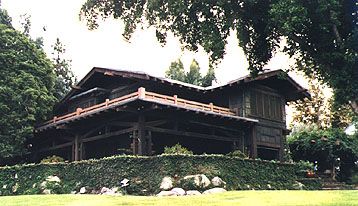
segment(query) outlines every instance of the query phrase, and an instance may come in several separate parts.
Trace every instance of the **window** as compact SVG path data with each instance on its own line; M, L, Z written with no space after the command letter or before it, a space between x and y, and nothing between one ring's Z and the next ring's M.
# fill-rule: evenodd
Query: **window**
M254 116L262 117L264 118L276 120L282 120L282 113L281 98L277 96L257 91L251 91L250 99L251 113Z
M79 102L73 103L69 108L69 112L73 112L76 111L77 108L87 108L95 105L96 103L96 99L94 98L90 98L92 99L87 99Z

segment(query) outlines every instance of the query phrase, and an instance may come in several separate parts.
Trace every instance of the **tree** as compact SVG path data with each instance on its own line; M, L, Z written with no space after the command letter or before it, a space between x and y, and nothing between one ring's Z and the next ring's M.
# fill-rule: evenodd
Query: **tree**
M317 83L319 82L310 79L309 84L309 91L311 95L311 99L306 98L302 100L298 100L294 102L290 102L289 104L293 109L292 121L291 126L299 124L303 124L307 125L314 124L320 128L326 128L330 126L331 119L330 118L330 109L327 101L322 91L327 88Z
M345 106L335 107L331 98L324 95L323 90L328 89L325 85L320 85L318 81L310 78L309 83L309 91L311 95L311 99L306 98L302 100L298 100L294 102L290 102L289 105L293 110L292 118L291 127L298 124L310 125L314 124L321 129L331 127L344 129L346 127L352 122L352 113L351 108Z
M200 72L200 68L198 62L194 59L193 59L190 65L189 72L186 74L185 78L185 82L192 84L201 86L201 80L202 78Z
M125 25L123 36L129 40L138 26L148 25L156 27L156 34L159 41L164 44L169 30L179 38L184 47L197 52L199 44L210 56L211 62L216 63L223 57L230 30L236 30L240 45L243 49L249 62L251 74L256 75L263 70L263 66L271 59L282 41L287 42L283 52L296 59L296 69L303 72L310 77L315 77L326 84L334 90L335 102L341 105L349 104L358 116L358 42L357 14L358 6L353 0L329 0L325 1L315 0L308 1L296 0L279 0L265 1L247 0L231 1L219 0L215 1L183 0L174 1L170 0L139 0L135 1L87 0L82 6L80 16L85 19L89 29L96 29L99 25L98 20L112 17L123 20Z
M212 81L216 81L215 73L213 68L209 68L208 72L207 73L204 77L202 77L200 71L200 67L198 63L194 58L192 61L190 67L189 72L185 72L183 64L179 58L177 61L172 62L170 66L166 72L165 73L167 78L168 78L188 83L196 85L205 87L210 86L212 85Z
M355 166L355 162L358 161L358 140L357 136L349 136L339 129L318 129L317 127L313 126L304 125L303 128L294 128L293 132L287 138L292 157L294 161L305 160L312 162L318 161L318 170L322 172L328 169L336 170L336 167L339 167L338 174L341 180L345 180L351 176L351 171Z
M169 68L168 69L165 73L166 77L172 79L184 82L185 80L185 72L183 64L181 60L179 58L178 60L171 63Z
M55 44L52 46L53 50L53 54L52 52L53 58L52 58L54 65L54 71L56 76L55 89L55 97L59 100L63 97L71 90L71 86L75 84L77 80L71 69L71 60L66 59L64 56L66 52L65 45L63 45L59 39L60 38L57 38Z
M38 122L45 120L51 112L55 99L53 95L53 89L55 78L51 61L46 56L43 50L39 49L28 37L17 31L7 24L0 24L0 63L1 67L0 84L0 158L6 158L26 154L26 147L25 143L28 138L32 137L33 133L33 126ZM2 15L5 13L0 9Z

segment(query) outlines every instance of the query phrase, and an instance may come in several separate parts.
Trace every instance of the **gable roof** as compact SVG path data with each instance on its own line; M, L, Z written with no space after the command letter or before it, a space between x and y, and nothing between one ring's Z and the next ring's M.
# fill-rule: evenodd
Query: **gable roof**
M247 75L231 81L227 83L220 85L215 86L203 87L179 81L166 78L153 76L143 72L104 68L98 67L94 67L89 73L76 84L73 88L57 105L59 105L69 99L74 95L78 94L82 87L89 81L94 78L94 76L99 74L110 77L120 77L130 79L151 81L160 84L165 84L186 89L204 93L220 90L237 85L242 85L247 84L253 82L259 81L265 85L281 91L285 88L283 93L286 93L286 97L287 101L291 101L304 98L305 97L310 98L310 94L308 93L306 89L301 86L282 70L278 70L270 71L262 73L255 77L251 77L251 75Z

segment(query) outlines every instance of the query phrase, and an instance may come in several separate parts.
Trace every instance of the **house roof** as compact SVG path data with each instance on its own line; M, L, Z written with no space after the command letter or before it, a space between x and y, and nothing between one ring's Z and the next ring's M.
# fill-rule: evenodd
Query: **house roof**
M247 75L231 81L227 83L221 85L205 87L197 86L192 84L186 83L179 81L166 78L153 76L148 74L144 72L136 71L132 71L116 69L103 68L99 67L94 67L89 73L76 84L73 88L58 104L59 105L69 99L74 95L78 94L82 87L89 81L97 74L100 74L111 77L111 76L131 79L144 80L156 82L160 84L168 84L172 86L186 89L204 93L220 90L237 85L244 85L253 82L259 81L265 85L273 88L283 92L286 97L286 101L291 101L304 98L310 98L310 94L308 93L306 89L301 86L282 70L278 70L270 71L262 73L255 77L251 77L251 75Z

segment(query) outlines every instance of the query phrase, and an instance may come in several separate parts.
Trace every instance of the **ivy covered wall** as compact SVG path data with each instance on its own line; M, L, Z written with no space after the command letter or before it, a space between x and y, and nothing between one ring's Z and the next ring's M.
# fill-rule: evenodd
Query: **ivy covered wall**
M95 160L90 160L68 163L40 164L20 165L0 168L0 189L1 195L36 194L41 192L41 185L48 176L58 176L62 182L53 190L57 193L69 193L74 190L78 192L81 187L97 189L104 187L120 187L120 181L125 178L129 180L129 185L126 189L127 194L142 195L157 194L160 190L160 185L163 177L168 176L178 180L187 175L200 174L205 174L209 179L218 176L226 182L226 189L231 190L254 189L295 189L295 185L300 178L301 165L295 164L290 164L244 159L219 155L163 155L161 156L144 157L130 156L118 156ZM315 188L320 185L313 186L305 183L305 189Z

